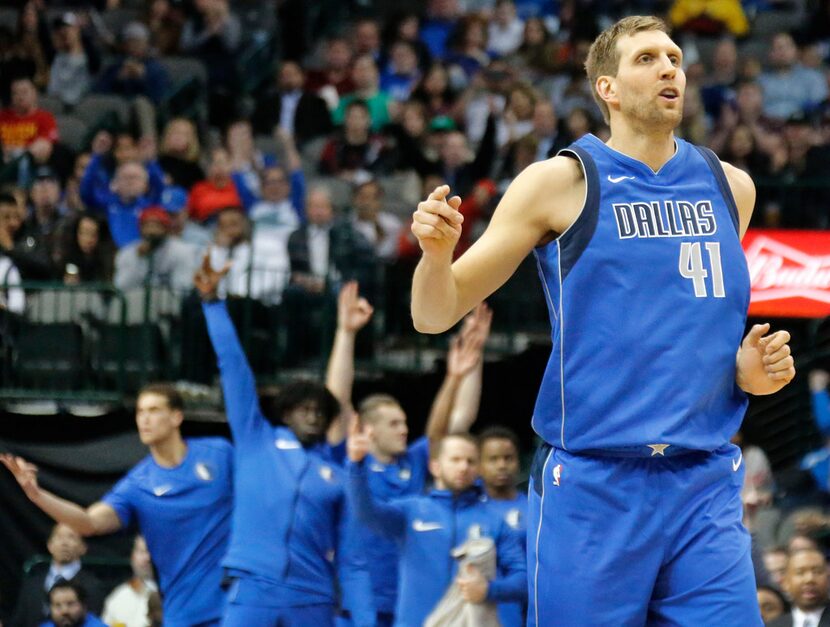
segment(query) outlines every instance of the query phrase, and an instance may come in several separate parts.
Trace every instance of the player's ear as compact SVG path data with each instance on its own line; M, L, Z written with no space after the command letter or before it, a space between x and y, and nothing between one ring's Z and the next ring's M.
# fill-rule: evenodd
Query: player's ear
M604 75L597 78L595 86L595 90L601 99L608 104L619 102L615 77Z

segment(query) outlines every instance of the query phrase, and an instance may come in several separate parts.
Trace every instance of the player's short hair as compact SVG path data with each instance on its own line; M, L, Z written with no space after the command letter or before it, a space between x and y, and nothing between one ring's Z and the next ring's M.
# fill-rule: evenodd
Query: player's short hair
M184 400L181 394L175 386L169 383L161 382L154 382L146 385L141 388L138 393L137 398L144 394L154 394L162 396L166 399L168 405L171 410L184 411Z
M289 383L278 392L273 401L272 412L269 412L268 420L283 425L283 418L294 409L308 403L313 403L324 417L328 426L340 412L340 405L337 399L323 384L310 380L300 380Z
M518 454L520 450L520 442L518 437L514 431L508 428L501 426L492 426L487 428L478 434L478 443L480 450L488 440L508 440L513 444Z
M430 459L436 459L440 456L447 441L453 439L461 439L473 445L478 451L479 445L479 438L473 434L467 433L450 433L439 439L434 445L430 447Z
M78 600L82 605L86 606L87 600L87 594L85 589L78 583L59 578L56 583L52 585L47 594L49 600L51 603L52 596L55 591L58 590L66 589L74 591Z
M585 68L592 90L592 94L602 113L606 123L610 122L610 116L608 106L599 96L596 90L596 81L601 76L616 76L619 66L620 58L617 43L621 37L630 36L643 31L659 31L669 34L670 30L667 24L660 18L653 16L629 16L620 20L600 33L591 45L585 64Z
M361 422L365 424L372 424L376 423L380 415L380 409L387 406L400 407L399 401L389 394L378 393L367 396L359 405L357 409Z

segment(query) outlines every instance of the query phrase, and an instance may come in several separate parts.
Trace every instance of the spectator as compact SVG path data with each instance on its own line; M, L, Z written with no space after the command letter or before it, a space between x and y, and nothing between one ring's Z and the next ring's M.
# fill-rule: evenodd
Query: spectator
M150 34L151 47L162 57L175 55L179 53L179 44L185 20L184 14L181 6L170 0L151 0L148 4L147 24Z
M108 627L97 616L87 611L87 596L84 588L78 583L59 580L51 588L48 593L49 611L50 620L42 623L39 627Z
M181 187L189 191L195 183L204 179L204 172L199 164L200 152L200 145L196 126L193 121L186 118L174 118L167 123L163 132L158 163L168 179L170 184Z
M828 618L824 618L825 609L829 602L828 595L828 576L826 559L821 551L814 549L805 549L794 552L790 555L784 579L784 590L792 600L792 611L769 623L770 627L824 627L828 622Z
M369 55L377 64L381 59L381 36L379 24L376 20L369 18L361 18L354 23L351 33L353 48L355 56Z
M123 96L132 99L140 96L147 98L156 105L160 104L169 87L169 78L165 69L158 61L150 56L149 31L145 25L139 22L132 22L124 28L122 35L124 51L122 58L105 69L96 86L96 91Z
M164 185L162 172L156 161L149 161L146 166L137 161L125 161L118 165L111 183L105 168L104 156L99 152L95 152L81 181L80 191L82 200L90 210L100 215L106 216L113 239L118 248L124 247L140 238L138 219L140 212L149 206L158 204ZM116 151L116 161L118 161L118 152Z
M517 51L510 59L517 61L527 75L526 78L534 82L552 74L558 70L562 64L562 52L548 31L543 20L538 17L530 17L524 24L522 41Z
M185 23L180 43L182 51L195 56L204 63L208 74L208 98L211 124L223 127L236 115L236 92L238 85L237 56L242 36L241 24L237 16L230 10L228 0L196 0L195 5L197 13Z
M100 61L97 52L89 41L83 37L80 20L76 14L67 12L55 19L53 36L56 53L51 65L47 94L60 100L63 104L71 107L77 105L91 87L94 74L99 70Z
M283 133L293 136L298 146L302 147L308 141L328 134L332 127L331 118L324 100L304 87L306 82L304 71L298 62L287 60L282 63L277 74L276 85L257 98L256 108L252 117L252 125L257 133L271 135L278 125Z
M448 42L462 13L461 7L458 0L428 0L426 18L421 27L421 40L426 44L432 57L439 59L444 59L447 53Z
M24 67L15 72L16 76L30 78L38 90L42 90L47 86L49 78L49 64L53 54L51 38L44 8L37 0L24 0L18 15L17 28L15 36L18 54L24 62Z
M822 229L830 227L830 191L825 187L814 187L815 181L825 180L830 170L830 146L816 143L816 128L804 114L799 113L788 119L784 129L784 139L786 143L788 155L787 164L782 170L782 178L790 182L802 183L799 190L782 197L780 226L792 228L817 228Z
M386 56L388 56L389 49L396 41L404 41L412 44L418 59L418 67L423 72L429 68L431 63L431 56L427 47L420 39L420 17L417 12L406 11L397 15L393 15L387 20L383 38ZM388 58L383 60L388 63Z
M68 240L64 245L61 259L58 265L59 271L63 273L63 280L66 285L73 285L89 282L102 282L107 283L112 281L114 255L111 244L104 235L104 228L96 217L88 214L83 214L74 219L67 230Z
M388 124L391 118L390 105L392 101L387 93L381 90L378 69L374 59L368 55L364 55L355 59L352 70L352 76L355 87L353 91L341 98L337 108L332 114L332 119L336 125L343 124L346 111L350 104L357 100L364 102L369 109L372 130L376 132L381 130Z
M60 206L61 190L60 183L55 172L47 166L42 166L35 171L35 178L29 194L30 198L30 211L22 226L23 233L28 237L32 237L43 245L52 261L56 262L60 255L60 246L66 221L60 213Z
M0 312L7 311L18 315L23 313L25 309L25 291L19 287L21 280L20 274L13 262L8 256L0 252Z
M771 586L763 586L759 585L757 588L757 596L762 618L766 626L790 610L788 603L779 589Z
M441 115L451 115L454 111L456 100L455 92L450 85L449 74L444 63L437 62L432 64L419 84L413 91L412 98L421 102L426 106L429 119Z
M193 185L188 199L188 213L190 217L198 222L204 222L215 216L220 209L227 207L247 207L251 205L255 197L248 191L243 177L238 173L233 171L230 155L226 149L220 147L212 150L206 179Z
M520 448L518 438L514 432L503 427L491 427L479 434L480 471L486 492L494 508L500 510L504 523L509 527L519 532L524 546L527 533L527 495L517 489L519 470L519 456ZM503 627L524 625L525 599L518 602L502 603L498 606L499 617Z
M334 453L326 443L326 430L339 412L337 400L320 384L299 381L283 389L275 401L271 421L263 415L257 396L254 376L223 301L217 301L217 287L225 271L213 271L207 254L194 282L201 297L211 342L217 355L228 418L238 462L234 485L234 522L230 548L224 563L233 578L232 587L238 592L230 599L225 615L226 624L246 625L261 624L331 625L336 608L336 590L338 581L343 607L348 608L355 623L360 627L374 625L365 559L354 543L354 530L345 493L343 471L331 461ZM268 498L263 498L262 485L269 485ZM261 534L263 528L271 528L273 533ZM268 599L268 606L262 607L262 599Z
M400 40L391 45L388 63L381 76L380 84L381 90L389 94L392 99L399 102L404 102L408 100L421 76L415 47L408 41Z
M466 136L458 131L452 131L446 134L441 149L440 158L436 165L443 177L451 187L455 193L463 197L469 193L473 185L480 179L489 177L495 157L495 140L494 115L488 118L487 129L475 155L474 159L470 160L470 151Z
M772 174L772 165L769 156L759 150L751 127L745 124L737 124L727 138L725 147L719 155L727 162L745 171L757 180L762 179Z
M674 0L669 13L669 18L672 26L677 29L703 35L717 35L727 32L734 36L740 37L746 35L749 31L749 23L739 0Z
M322 174L340 177L353 182L357 176L366 172L374 174L384 173L389 168L389 152L384 137L370 133L371 118L369 106L363 100L353 100L345 107L343 129L335 134L323 148L320 159L319 169Z
M353 53L349 42L345 38L336 36L327 38L324 49L324 67L320 70L313 70L308 73L306 85L306 89L312 93L316 93L325 100L330 110L337 109L339 98L354 91L355 87L352 77L351 66Z
M525 558L519 534L505 524L500 513L489 504L475 480L478 463L477 440L466 434L448 435L432 451L429 469L435 480L434 488L427 495L406 497L383 503L373 496L368 483L368 467L365 460L370 440L363 428L355 421L350 429L348 452L350 461L348 494L359 520L375 532L396 540L401 548L400 574L396 612L396 623L421 625L451 585L456 585L464 602L476 604L511 601L520 602L526 595ZM453 551L468 539L491 538L495 545L498 574L490 581L475 566L458 573L451 557Z
M371 271L373 259L371 245L346 222L336 221L330 194L324 187L312 187L307 194L306 207L307 223L291 234L288 243L292 283L308 293L321 294L329 279L340 280L357 279L366 286L372 283L366 274Z
M19 78L11 82L11 107L0 110L0 142L3 147L5 161L21 156L30 147L39 150L51 150L51 145L58 140L58 130L54 116L49 112L39 108L37 90L31 79Z
M306 183L299 155L290 135L280 133L284 149L286 166L269 166L261 173L261 198L251 207L250 216L257 231L270 230L272 235L286 242L289 234L305 220L305 195Z
M79 534L67 525L58 523L51 530L47 544L48 551L52 559L48 569L33 569L23 579L16 608L10 623L11 627L27 627L40 624L49 614L49 607L45 604L46 594L60 581L81 586L87 593L86 608L95 613L100 614L103 596L100 582L97 578L82 567L81 558L86 552L87 548L85 542Z
M451 42L450 52L445 56L445 60L450 70L451 82L455 87L463 87L467 85L474 75L489 64L490 58L487 52L487 24L485 19L476 14L468 14L460 19L451 37Z
M488 27L488 52L498 57L508 56L516 51L522 44L524 32L524 24L516 13L516 7L512 0L497 0L494 15Z
M710 120L715 121L720 117L722 108L726 104L734 101L735 95L735 88L738 82L738 55L737 46L734 38L726 37L719 41L713 53L710 71L704 85L701 89L701 95L706 113Z
M770 576L771 582L780 589L783 589L783 583L789 557L787 548L782 546L771 547L764 551L763 556L764 566Z
M189 219L187 210L188 202L188 192L181 187L171 186L165 189L161 197L161 204L171 217L172 222L171 235L179 238L196 250L202 250L209 246L212 239L212 225L206 225Z
M763 111L768 117L783 121L798 113L810 113L828 97L828 84L820 72L802 66L798 60L798 49L791 34L780 32L773 36L769 56L771 70L763 73L758 79L763 91Z
M0 194L0 253L9 258L19 271L23 281L49 280L53 275L53 266L50 254L44 242L33 235L28 234L24 228L25 209L20 206L17 199L8 194Z
M516 83L510 89L505 109L497 131L497 142L499 147L503 147L529 133L533 130L534 126L533 122L535 107L538 99L537 94L530 86L522 83Z
M355 186L352 195L353 223L355 230L363 236L374 248L374 253L379 259L389 262L394 261L397 256L398 240L403 224L399 217L387 211L382 211L383 198L384 194L383 188L377 180L370 180Z
M230 263L230 269L218 286L218 293L222 299L230 296L255 298L268 304L277 304L281 301L283 290L288 282L289 272L289 262L285 238L276 240L270 232L259 233L252 240L249 222L242 208L230 207L222 210L218 213L213 245L210 249L211 263L214 267L222 267L225 263Z
M147 613L150 594L158 589L153 576L153 569L150 554L143 536L135 535L130 558L130 563L133 574L129 580L115 588L105 599L102 619L109 625L121 625L125 627L149 627Z
M62 212L68 217L76 217L87 210L80 196L80 183L92 157L91 153L87 152L82 152L75 157L72 171L66 183L62 200Z
M146 286L165 287L183 291L190 287L196 266L192 248L176 237L170 235L172 223L170 216L162 207L150 206L142 211L139 218L140 239L121 248L115 258L115 271L114 284L118 289L127 290Z
M824 439L824 446L820 449L807 454L801 461L801 468L810 472L818 488L826 493L830 492L830 396L827 389L830 382L830 375L827 371L820 369L815 369L809 372L808 380L811 397L811 406L817 429Z
M249 190L256 196L259 192L259 174L265 167L274 163L275 159L273 155L265 154L255 146L251 123L246 119L239 119L234 121L227 127L225 135L225 144L231 160L231 167L236 176L240 178L244 183L245 188Z
M727 137L738 124L746 124L752 132L755 141L761 151L773 157L779 137L780 124L764 115L763 110L763 92L759 83L755 81L742 81L737 84L735 103L727 102L721 109L717 124L710 134L709 143L710 147L718 153L725 149Z

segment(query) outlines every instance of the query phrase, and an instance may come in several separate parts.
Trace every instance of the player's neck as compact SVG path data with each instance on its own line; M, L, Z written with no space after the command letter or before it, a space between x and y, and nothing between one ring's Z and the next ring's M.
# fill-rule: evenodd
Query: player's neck
M486 490L488 497L494 500L512 500L516 498L517 494L516 488L512 485L499 487L486 485Z
M181 464L185 457L187 452L187 446L181 436L180 432L177 431L164 440L150 446L150 452L156 463L160 466L167 468L172 468Z
M646 133L627 125L616 125L611 123L611 136L607 142L608 147L644 163L655 172L659 171L672 157L676 150L676 146L673 131L657 131L653 133Z
M391 464L395 460L395 456L384 452L379 450L376 446L372 445L370 448L370 452L377 462L384 464Z

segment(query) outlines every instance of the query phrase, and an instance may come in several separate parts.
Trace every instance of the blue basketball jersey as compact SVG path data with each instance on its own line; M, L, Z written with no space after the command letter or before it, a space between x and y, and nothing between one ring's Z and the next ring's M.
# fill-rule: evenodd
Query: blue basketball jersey
M712 152L677 139L675 154L656 174L645 164L607 146L593 135L584 136L562 153L579 161L585 176L587 190L584 208L571 227L555 240L535 251L551 319L553 347L534 410L533 427L551 445L570 451L638 455L667 454L684 449L713 451L726 443L741 423L748 399L735 383L735 360L745 326L749 297L749 274L740 241L738 211L720 163Z

